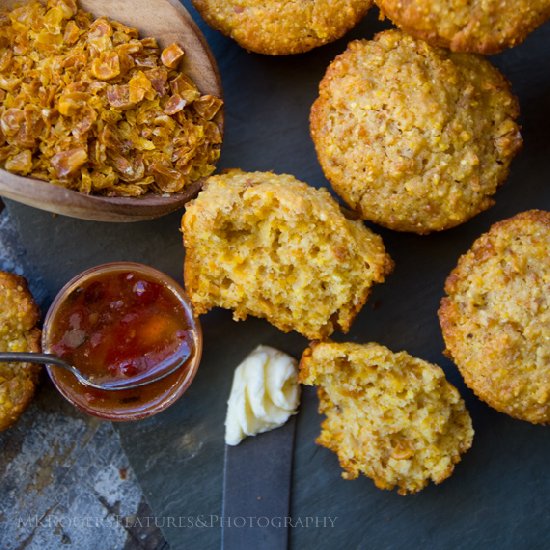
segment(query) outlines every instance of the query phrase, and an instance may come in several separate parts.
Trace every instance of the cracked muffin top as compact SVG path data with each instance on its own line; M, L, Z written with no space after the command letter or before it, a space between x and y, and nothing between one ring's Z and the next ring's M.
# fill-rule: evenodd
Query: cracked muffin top
M313 104L310 117L311 133L323 171L337 193L364 218L393 229L423 234L456 226L491 206L497 187L507 178L510 162L522 144L518 123L519 107L507 81L486 59L470 54L454 54L410 37L397 29L379 33L374 40L351 41L346 51L331 63L320 85L319 97Z

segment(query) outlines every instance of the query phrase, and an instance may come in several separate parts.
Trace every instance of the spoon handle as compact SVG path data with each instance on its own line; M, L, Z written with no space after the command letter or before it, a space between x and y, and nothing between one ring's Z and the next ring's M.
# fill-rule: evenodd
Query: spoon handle
M113 391L120 390L133 389L159 381L165 378L179 369L188 361L191 356L191 349L186 349L181 358L168 368L164 369L160 368L161 374L151 376L146 374L127 380L107 382L93 381L86 377L76 368L55 355L35 353L0 352L0 362L16 362L46 364L51 364L60 367L73 374L81 384L101 390L109 390Z
M37 353L11 352L0 352L0 362L22 362L44 364L51 364L62 368L71 373L76 377L78 381L86 385L92 385L75 367L65 362L65 361L54 355Z
M23 362L27 363L50 364L60 367L70 372L77 377L79 381L85 381L79 371L58 357L50 354L15 352L0 352L0 362Z
M53 364L69 370L71 370L66 362L55 356L49 354L14 352L0 352L0 362L21 362L45 364Z

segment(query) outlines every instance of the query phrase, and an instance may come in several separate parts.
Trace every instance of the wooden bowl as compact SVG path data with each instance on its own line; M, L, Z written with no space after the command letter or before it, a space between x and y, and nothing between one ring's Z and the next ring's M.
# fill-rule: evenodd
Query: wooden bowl
M78 5L96 17L105 16L138 29L142 37L149 36L157 38L161 48L176 41L185 49L183 69L193 80L202 93L222 97L220 80L216 62L202 34L187 11L178 0L79 0ZM158 194L148 193L140 197L108 197L86 194L66 189L48 182L16 175L0 168L0 195L25 204L51 212L81 219L103 221L136 221L156 218L177 210L198 193L202 184L201 180L192 184L182 192L165 196ZM19 0L0 0L0 8L10 8L22 2ZM221 111L216 121L223 131L223 116Z

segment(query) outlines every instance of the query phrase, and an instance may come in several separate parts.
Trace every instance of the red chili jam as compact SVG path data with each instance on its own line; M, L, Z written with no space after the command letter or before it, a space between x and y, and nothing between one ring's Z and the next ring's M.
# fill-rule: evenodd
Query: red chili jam
M197 347L195 321L184 299L162 280L140 271L107 269L93 274L74 284L67 295L57 304L48 332L48 352L57 355L76 367L93 382L112 383L150 378L178 362L182 367L163 379L138 388L113 391L101 390L82 385L73 375L59 368L51 367L50 372L57 387L71 402L90 413L107 418L124 420L143 417L163 409L183 393L179 388L189 385Z

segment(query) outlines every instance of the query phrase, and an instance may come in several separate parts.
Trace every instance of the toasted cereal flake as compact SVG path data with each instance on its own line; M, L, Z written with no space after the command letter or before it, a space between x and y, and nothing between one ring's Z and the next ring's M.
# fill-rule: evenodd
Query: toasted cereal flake
M32 0L24 5L0 14L0 166L17 173L52 182L81 192L108 195L136 196L150 191L160 193L181 191L185 186L213 172L220 153L221 131L212 120L222 107L221 99L208 95L202 96L192 79L176 68L185 53L178 44L171 44L161 52L155 38L138 38L138 30L103 17L94 20L90 14L78 8L75 0L48 0L47 4Z
M164 49L161 56L162 63L169 68L176 68L183 57L185 52L183 50L178 44L174 43Z

